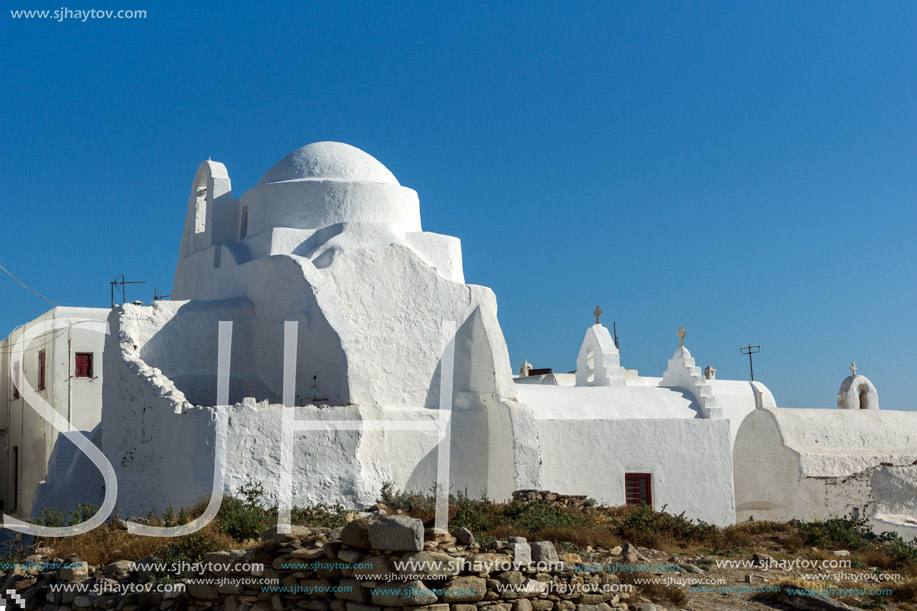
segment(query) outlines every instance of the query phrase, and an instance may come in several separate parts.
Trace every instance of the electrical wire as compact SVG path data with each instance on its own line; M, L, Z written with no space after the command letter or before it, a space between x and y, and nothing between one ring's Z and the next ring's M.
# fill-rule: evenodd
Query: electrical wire
M26 289L35 295L51 304L55 306L59 306L59 304L49 299L28 286L20 280L0 264L0 269L8 275L19 284Z

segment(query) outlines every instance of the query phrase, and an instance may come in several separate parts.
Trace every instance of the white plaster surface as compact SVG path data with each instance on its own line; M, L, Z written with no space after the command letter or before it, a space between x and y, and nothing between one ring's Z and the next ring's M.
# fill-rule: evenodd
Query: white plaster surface
M756 410L746 418L740 427L734 450L737 519L787 520L794 518L809 520L845 516L853 511L872 520L877 528L906 533L917 524L917 432L917 413L898 411L771 408Z
M591 418L584 414L581 418L547 419L536 418L542 453L543 484L546 489L568 494L587 493L603 503L622 506L625 502L624 473L650 473L654 508L677 514L683 512L689 517L724 526L735 521L732 479L732 464L727 420L671 418L611 419Z

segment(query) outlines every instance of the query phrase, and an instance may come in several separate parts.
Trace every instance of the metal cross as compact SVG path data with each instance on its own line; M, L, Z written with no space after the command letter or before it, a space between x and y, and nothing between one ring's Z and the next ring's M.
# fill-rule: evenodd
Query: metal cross
M850 368L854 377L857 375L857 368L854 361L853 363L852 361Z
M740 348L740 352L743 354L747 354L749 358L750 373L750 377L751 381L754 381L752 354L760 352L760 345L750 345L750 344Z
M685 330L683 325L681 325L676 335L679 337L679 347L684 347L684 340L687 334Z
M600 317L603 312L601 311L599 304L598 306L597 304L596 309L593 313L596 319L596 323L594 324L600 324Z

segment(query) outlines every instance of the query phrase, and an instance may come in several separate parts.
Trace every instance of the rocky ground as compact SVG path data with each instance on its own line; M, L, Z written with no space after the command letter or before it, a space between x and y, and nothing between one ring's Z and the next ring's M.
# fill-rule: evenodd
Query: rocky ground
M876 588L882 583L861 583L849 577L851 573L874 575L882 572L857 560L857 569L843 569L848 577L832 578L837 569L785 566L796 559L832 564L850 558L848 550L804 548L791 558L775 540L753 552L744 547L714 554L666 551L624 542L610 547L564 544L558 549L549 541L529 541L519 536L475 539L474 532L460 527L448 532L425 527L421 520L380 504L361 512L348 512L338 528L295 526L285 535L273 527L262 532L259 544L213 552L198 546L208 539L201 533L182 538L180 545L165 546L163 557L130 558L94 565L75 555L58 557L51 541L29 549L12 565L3 568L0 610L22 608L43 610L112 609L128 611L238 610L269 611L304 609L311 611L635 611L810 609L841 611L857 608L913 611L917 606L882 598L834 593L827 597L814 592L790 593L792 588ZM517 491L516 501L553 504L595 517L591 499L534 491ZM123 531L113 522L112 541Z
M687 585L648 584L637 580L676 580L743 588L771 584L782 577L771 571L716 567L723 557L673 555L628 544L608 550L587 548L579 553L558 554L551 542L528 542L518 537L479 545L465 528L452 533L423 528L421 521L404 516L376 516L357 519L339 529L296 527L287 536L272 528L262 534L262 545L254 549L209 553L198 566L188 566L173 578L162 574L163 559L153 558L92 566L78 558L53 558L52 550L40 548L4 576L3 592L16 592L20 598L8 600L8 608L15 608L20 599L26 608L43 610L116 609L125 611L203 609L274 611L297 609L320 611L475 611L659 611L670 609L712 610L798 608L844 610L852 607L817 597L798 597L787 604L751 591L690 591ZM185 591L157 592L154 588L178 583ZM766 557L735 559L763 561Z

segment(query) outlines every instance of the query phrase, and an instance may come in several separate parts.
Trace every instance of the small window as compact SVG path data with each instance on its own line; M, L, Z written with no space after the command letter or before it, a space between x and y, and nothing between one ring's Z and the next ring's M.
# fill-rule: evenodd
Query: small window
M93 353L75 353L75 377L80 378L93 378Z
M240 232L240 240L246 237L248 225L248 206L243 206L241 211Z
M645 505L652 506L651 474L645 473L627 473L625 476L626 500L626 505Z
M13 398L16 399L20 398L20 394L18 386L19 382L19 374L20 362L14 362L13 365L12 377L13 385Z
M858 387L858 391L859 409L868 409L868 388L865 384Z
M38 390L42 391L46 389L46 350L41 350L38 354L38 367L39 371Z

